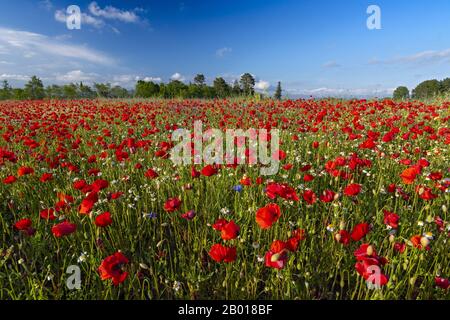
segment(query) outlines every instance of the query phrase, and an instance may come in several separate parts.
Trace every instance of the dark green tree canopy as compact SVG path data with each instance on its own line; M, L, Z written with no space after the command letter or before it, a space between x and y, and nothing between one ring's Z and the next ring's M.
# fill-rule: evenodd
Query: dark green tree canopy
M25 88L25 93L28 98L32 100L39 100L44 98L45 97L45 93L44 86L42 82L38 77L34 76L32 76L30 80L26 83Z
M282 94L281 82L279 82L278 81L276 90L274 94L274 98L278 100L281 100Z
M251 74L247 73L244 73L241 77L240 82L242 91L244 95L249 96L254 94L255 79L254 78Z
M393 98L397 100L404 100L409 98L409 91L407 87L403 86L400 86L396 88L393 93Z

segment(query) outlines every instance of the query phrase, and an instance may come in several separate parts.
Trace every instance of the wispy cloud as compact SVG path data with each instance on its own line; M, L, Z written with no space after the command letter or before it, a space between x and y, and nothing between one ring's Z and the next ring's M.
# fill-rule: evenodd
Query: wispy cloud
M44 1L39 1L39 6L43 8L48 11L52 10L53 6L52 2L49 0L42 0Z
M122 10L112 6L107 6L102 9L96 2L91 2L88 7L89 12L94 16L101 17L106 19L117 20L128 23L136 23L141 22L141 18L136 14L135 10Z
M217 49L215 53L216 57L222 58L231 53L232 52L232 48L228 47L222 47L224 48Z
M30 79L30 76L26 75L14 74L0 74L0 80L11 80L26 81Z
M324 68L337 68L342 66L335 61L329 61L325 63L321 66Z
M56 56L70 59L86 61L99 64L110 65L114 63L113 59L107 55L84 46L70 44L41 34L25 31L4 28L0 28L0 46L2 47L11 54L16 55L21 52L24 55L33 53L33 56L43 56L49 59Z
M381 60L379 59L375 59L369 60L369 64L373 65L382 64L422 64L435 63L450 62L450 47L449 49L439 50L428 50L424 51L414 54L406 56L395 57L390 59Z
M96 18L85 13L81 13L81 25L88 25L92 26L96 28L101 28L106 25L105 24L103 20ZM56 10L54 16L55 20L62 23L66 23L67 19L67 16L63 10Z
M98 78L99 76L98 74L92 73L86 73L80 70L74 70L68 72L64 74L56 74L55 77L54 77L56 81L61 82L69 83L74 82L91 82Z

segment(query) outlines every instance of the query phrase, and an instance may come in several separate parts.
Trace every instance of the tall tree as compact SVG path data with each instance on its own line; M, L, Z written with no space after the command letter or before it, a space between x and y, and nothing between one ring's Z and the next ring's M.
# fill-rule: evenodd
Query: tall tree
M44 86L42 82L38 77L34 76L32 76L30 80L26 83L25 88L25 93L28 99L35 100L39 100L44 98L45 96L45 91Z
M241 94L241 88L240 88L238 80L235 80L233 84L232 91L232 92L234 96L240 96Z
M393 98L396 100L404 100L409 98L409 91L407 87L403 86L400 86L396 88L393 93Z
M11 99L12 97L12 89L9 84L7 80L3 80L2 83L2 87L0 90L0 100L4 100Z
M202 74L197 74L194 78L194 83L199 86L204 86L205 84L205 76Z
M251 75L252 74L246 73L242 75L240 81L241 87L244 95L249 96L253 95L254 93L255 80L253 76Z
M111 85L108 83L105 84L101 83L94 83L94 87L96 91L98 97L106 98L110 97Z
M217 96L218 97L222 98L226 97L230 95L231 89L230 87L222 77L218 77L214 80L213 85L213 87L215 92Z
M277 86L276 90L274 94L274 98L277 100L281 100L282 94L281 82L279 81L277 85Z
M160 86L159 85L154 83L155 82L139 80L136 84L135 89L135 96L137 97L144 98L148 98L157 96L160 90Z

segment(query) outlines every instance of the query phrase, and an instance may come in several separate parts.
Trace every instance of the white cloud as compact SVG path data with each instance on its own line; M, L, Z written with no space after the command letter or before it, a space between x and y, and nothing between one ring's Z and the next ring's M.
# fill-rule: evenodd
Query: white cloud
M322 66L322 67L327 68L336 68L342 66L335 61L329 61L325 63Z
M373 65L380 64L401 64L412 63L416 64L429 63L450 62L450 47L449 49L439 50L440 51L432 50L428 50L417 53L412 55L396 57L391 59L382 60L376 59L372 59L368 62Z
M173 74L170 79L173 80L183 81L186 79L179 73L177 72Z
M92 26L96 28L100 28L104 26L105 24L103 20L96 18L85 13L81 13L81 26L82 28L83 24ZM67 17L64 11L60 10L56 10L54 16L55 20L62 23L66 23L67 19Z
M47 59L51 59L55 57L60 57L86 61L99 64L110 65L114 63L114 61L111 57L84 46L68 44L41 34L25 31L4 28L0 28L0 47L4 47L9 52L16 57L21 50L23 55L33 52L37 56L42 56Z
M259 81L255 83L255 87L257 90L261 90L265 91L270 88L270 83L266 81L262 80L259 80Z
M97 17L102 17L106 19L118 20L123 22L132 23L137 23L141 21L140 17L133 11L128 11L119 9L112 6L107 6L103 9L98 6L97 2L94 1L89 4L88 9L91 14Z
M222 47L224 48L217 49L215 54L216 54L217 57L221 58L228 54L232 52L232 48L226 47Z
M162 78L158 77L144 77L143 80L147 82L162 82Z
M13 80L24 81L28 81L30 78L31 77L26 75L12 74L0 74L0 79L3 80Z
M86 73L80 70L74 70L68 72L64 74L57 74L54 79L60 82L83 82L81 81L87 82L91 82L98 78L98 75L94 73Z

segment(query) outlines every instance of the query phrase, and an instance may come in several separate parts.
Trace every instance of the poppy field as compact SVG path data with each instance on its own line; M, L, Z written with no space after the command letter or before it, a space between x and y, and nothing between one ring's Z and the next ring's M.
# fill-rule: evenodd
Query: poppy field
M366 100L286 100L282 101L247 99L215 100L173 100L53 100L1 102L0 110L0 299L385 299L450 299L450 255L450 102L426 103L418 101ZM279 160L279 171L272 175L260 175L261 164L248 163L175 165L169 154L175 143L171 135L178 128L192 129L194 121L202 121L204 128L279 129L279 148L271 156Z

